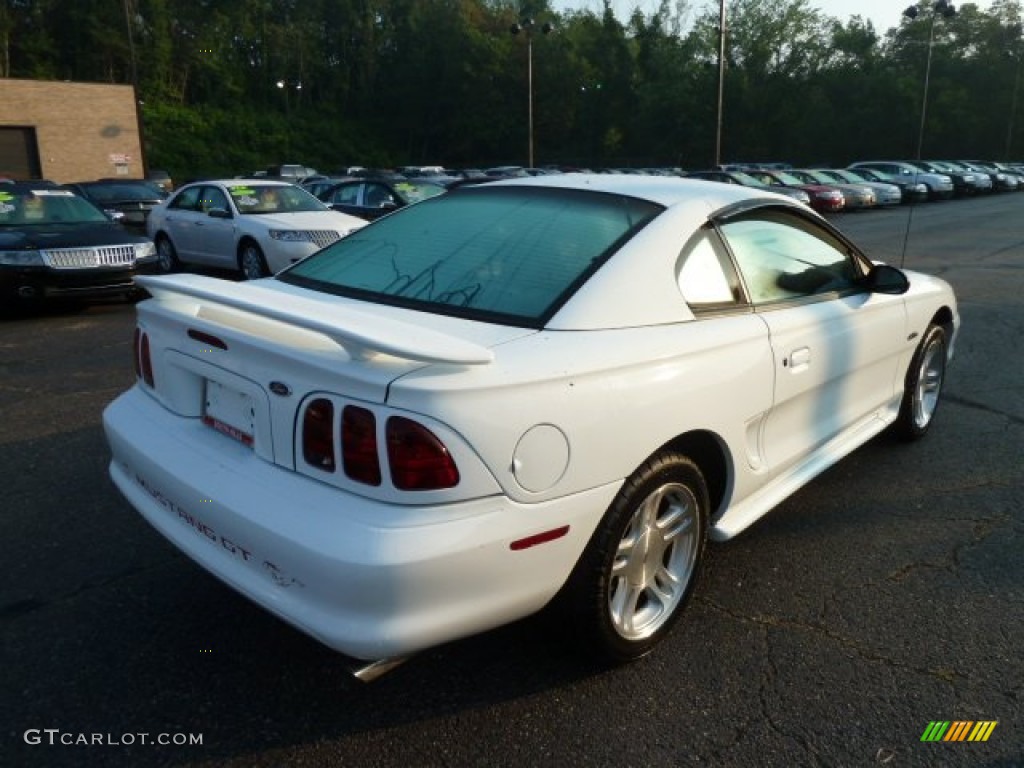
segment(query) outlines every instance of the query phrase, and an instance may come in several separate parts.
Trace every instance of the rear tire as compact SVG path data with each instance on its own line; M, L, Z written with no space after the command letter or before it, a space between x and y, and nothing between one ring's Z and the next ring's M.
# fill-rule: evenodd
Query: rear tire
M928 327L913 357L906 376L905 389L895 427L897 435L903 440L910 441L919 439L927 433L934 419L944 382L947 357L947 333L941 325L932 324Z
M649 653L668 633L680 617L698 579L706 542L710 501L706 485L698 466L685 456L665 451L654 455L629 478L617 494L568 581L564 597L574 617L582 642L603 659L614 662L630 661Z

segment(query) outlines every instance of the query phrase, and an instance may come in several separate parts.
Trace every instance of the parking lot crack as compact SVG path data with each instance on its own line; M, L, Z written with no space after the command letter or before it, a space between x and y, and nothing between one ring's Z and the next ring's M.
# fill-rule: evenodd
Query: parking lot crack
M161 567L174 560L173 555L162 560L142 566L124 569L100 580L86 582L69 591L43 599L35 596L13 600L0 606L0 620L8 620L31 614L44 609L72 601L80 596L97 589L102 589Z
M791 733L777 723L772 714L772 702L778 700L778 696L773 690L779 677L777 667L774 661L773 651L770 640L769 626L761 625L759 629L760 640L763 647L762 658L764 662L758 693L759 703L764 722L769 729L785 741L795 744L808 756L809 760L803 765L822 765L821 756L807 739L798 733Z
M1013 424L1018 425L1024 425L1024 418L1000 409L994 408L986 404L971 400L948 392L944 394L944 399L948 402L955 403L962 406L979 410L1004 418Z
M771 628L810 633L817 635L843 647L864 661L883 665L895 670L926 676L952 685L967 682L968 678L964 675L945 667L922 667L911 665L889 657L863 645L859 642L829 629L823 625L787 619L772 615L744 615L706 597L693 598L706 605L713 610L729 617L738 622L762 627L765 633Z

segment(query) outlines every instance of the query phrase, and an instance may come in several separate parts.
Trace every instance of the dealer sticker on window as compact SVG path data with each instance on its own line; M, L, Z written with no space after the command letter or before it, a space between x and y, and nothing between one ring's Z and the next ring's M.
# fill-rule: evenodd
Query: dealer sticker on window
M248 446L253 446L255 414L252 398L248 395L207 379L203 419L205 424L230 437Z

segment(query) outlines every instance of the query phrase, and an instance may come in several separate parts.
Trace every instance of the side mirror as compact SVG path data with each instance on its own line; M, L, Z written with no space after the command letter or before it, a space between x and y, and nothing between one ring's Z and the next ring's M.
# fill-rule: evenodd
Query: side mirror
M884 264L874 265L866 277L866 283L869 290L874 293L901 295L907 292L910 286L909 280L904 272L894 267Z
M219 208L213 208L208 211L208 216L212 218L224 219L228 219L233 218L231 212L225 209Z

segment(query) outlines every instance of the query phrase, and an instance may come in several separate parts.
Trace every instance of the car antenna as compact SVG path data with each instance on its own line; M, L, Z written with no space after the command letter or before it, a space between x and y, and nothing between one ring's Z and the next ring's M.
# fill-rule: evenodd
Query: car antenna
M900 259L900 269L904 268L905 261L911 227L914 211L917 205L916 198L911 198L910 207L908 212L904 237Z

